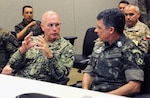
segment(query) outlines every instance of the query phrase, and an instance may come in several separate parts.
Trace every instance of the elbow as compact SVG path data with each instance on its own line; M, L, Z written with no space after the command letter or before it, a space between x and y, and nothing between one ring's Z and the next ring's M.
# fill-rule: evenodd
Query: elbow
M141 89L140 90L141 87L142 86L138 87L137 87L135 91L135 93L140 93Z
M135 82L136 84L132 87L131 94L132 96L132 94L136 94L140 93L141 89L141 83L139 82Z
M140 88L139 87L135 87L132 91L133 94L137 94L140 93Z

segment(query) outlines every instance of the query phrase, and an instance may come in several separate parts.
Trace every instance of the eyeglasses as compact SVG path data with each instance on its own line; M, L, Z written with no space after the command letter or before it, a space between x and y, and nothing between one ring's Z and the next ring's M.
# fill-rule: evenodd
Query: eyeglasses
M61 23L50 23L46 26L50 27L54 27L53 26L57 27L60 26Z

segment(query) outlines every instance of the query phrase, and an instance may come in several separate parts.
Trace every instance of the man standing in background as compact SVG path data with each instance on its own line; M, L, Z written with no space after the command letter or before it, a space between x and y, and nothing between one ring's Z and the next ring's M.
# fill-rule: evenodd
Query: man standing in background
M20 46L22 42L23 41L25 36L31 32L32 32L33 36L37 36L38 35L43 34L43 32L40 26L41 22L37 20L34 20L33 17L33 8L31 6L27 5L23 7L22 10L22 16L24 17L22 21L22 22L15 26L16 37L19 42Z

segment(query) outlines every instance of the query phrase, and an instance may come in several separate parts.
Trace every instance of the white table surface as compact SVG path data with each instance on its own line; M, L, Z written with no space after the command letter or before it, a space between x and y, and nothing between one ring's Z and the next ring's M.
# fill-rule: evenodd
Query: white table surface
M45 82L34 80L22 78L6 75L4 75L0 74L0 98L14 98L18 95L26 93L39 93L53 96L61 98L128 98L126 97L118 96L105 93L98 92L89 90L86 90L78 88L67 86L55 84L53 83ZM89 96L90 97L85 97L85 96Z

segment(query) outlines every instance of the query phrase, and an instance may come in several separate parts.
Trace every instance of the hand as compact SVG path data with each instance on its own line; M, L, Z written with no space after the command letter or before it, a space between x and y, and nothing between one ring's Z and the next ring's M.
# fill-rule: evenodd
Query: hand
M32 32L27 35L22 43L22 46L20 48L20 53L22 54L26 52L26 51L32 47L38 45L36 43L32 42L31 38L32 36Z
M13 71L13 69L9 66L11 65L7 65L3 68L2 73L3 74L7 74L8 75L12 73Z
M46 57L48 58L52 58L53 56L53 55L47 44L45 40L42 36L38 36L37 39L38 40L34 42L38 45L35 46L35 48L41 50Z
M27 26L28 28L32 26L36 25L36 21L34 21L30 22Z

